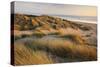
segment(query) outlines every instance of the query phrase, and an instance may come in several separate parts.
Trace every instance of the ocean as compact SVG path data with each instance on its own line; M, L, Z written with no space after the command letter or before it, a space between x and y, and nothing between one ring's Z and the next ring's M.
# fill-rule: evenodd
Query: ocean
M85 16L66 16L68 15L64 16L66 15L62 16L64 15L61 16L57 15L59 16L56 15L55 17L60 17L60 18L72 21L75 21L87 23L92 23L97 24L97 17Z

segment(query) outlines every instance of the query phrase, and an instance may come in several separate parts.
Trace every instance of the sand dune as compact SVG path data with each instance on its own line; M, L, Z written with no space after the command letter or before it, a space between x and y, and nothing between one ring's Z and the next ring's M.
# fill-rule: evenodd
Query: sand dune
M14 25L14 35L11 36L14 36L14 42L15 50L14 48L15 58L15 65L32 64L37 64L60 63L64 62L85 61L92 61L97 60L97 37L96 24L85 23L77 22L73 22L70 20L61 19L61 18L44 15L38 16L27 15L19 14L15 14Z

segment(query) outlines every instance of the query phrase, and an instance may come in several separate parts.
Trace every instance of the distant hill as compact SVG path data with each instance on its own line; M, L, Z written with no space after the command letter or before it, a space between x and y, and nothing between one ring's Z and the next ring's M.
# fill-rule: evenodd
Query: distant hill
M34 30L38 28L38 27L44 29L49 29L47 30L52 29L56 29L54 30L61 28L69 28L67 27L75 29L88 30L92 28L88 26L83 26L80 24L73 22L72 22L68 20L63 19L58 17L54 17L46 15L37 16L33 15L28 15L18 14L13 15L15 16L14 19L14 29L21 30Z

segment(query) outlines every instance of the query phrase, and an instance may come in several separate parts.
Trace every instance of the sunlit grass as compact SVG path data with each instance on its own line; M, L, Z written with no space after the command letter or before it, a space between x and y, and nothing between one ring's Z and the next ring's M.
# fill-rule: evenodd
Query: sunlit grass
M26 45L20 44L16 44L15 47L15 51L14 49L15 53L15 65L19 65L32 64L42 64L53 63L53 60L48 56L46 52L40 51L35 51L30 49L26 47L24 46Z
M84 45L72 43L72 42L61 40L60 39L56 40L51 40L53 39L49 40L49 39L45 41L45 39L37 39L33 41L33 44L26 44L27 46L34 50L42 50L53 53L54 54L61 57L71 57L71 56L75 58L79 58L83 59L92 60L96 59L96 47L90 46L84 44Z
M31 38L22 39L17 42L15 42L15 63L16 65L21 64L40 64L53 63L57 63L54 61L62 62L57 60L56 60L49 56L48 53L57 57L59 57L64 60L67 61L70 59L72 61L78 60L79 61L83 61L96 60L97 58L97 51L95 46L87 45L81 37L81 36L77 34L77 35L73 33L69 34L71 33L67 33L66 35L59 35L59 37L44 37L43 36L46 36L44 35L42 36L44 38L34 38L33 39ZM35 37L37 34L38 33L38 36L40 37L40 35L43 35L39 32L37 32L34 35Z

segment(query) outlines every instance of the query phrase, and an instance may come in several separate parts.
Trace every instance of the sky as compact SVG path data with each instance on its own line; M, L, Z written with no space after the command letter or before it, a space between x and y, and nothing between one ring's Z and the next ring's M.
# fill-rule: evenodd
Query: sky
M48 3L41 3L27 2L21 2L17 1L16 3L15 1L15 13L31 14L41 14L56 15L65 15L80 16L91 16L96 17L97 15L97 7L95 6L79 5L75 5L65 4L56 4L50 3L52 4Z

